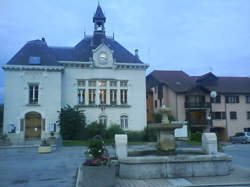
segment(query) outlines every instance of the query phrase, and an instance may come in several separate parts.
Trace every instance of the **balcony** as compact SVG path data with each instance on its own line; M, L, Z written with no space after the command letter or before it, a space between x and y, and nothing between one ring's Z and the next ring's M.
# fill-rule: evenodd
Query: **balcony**
M204 127L208 125L209 123L209 121L205 119L201 119L203 120L187 120L189 124L190 122L191 126L192 127Z
M189 102L185 102L185 108L188 109L203 109L210 108L211 107L211 103L205 102L199 102L201 103L195 102L197 103L193 102L195 103Z

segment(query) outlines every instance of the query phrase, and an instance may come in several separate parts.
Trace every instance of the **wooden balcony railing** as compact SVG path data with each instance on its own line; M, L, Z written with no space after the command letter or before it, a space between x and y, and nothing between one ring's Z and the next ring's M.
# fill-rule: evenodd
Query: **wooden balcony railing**
M211 103L206 102L204 103L197 103L185 102L185 108L197 108L195 109L204 108L210 108L211 107Z

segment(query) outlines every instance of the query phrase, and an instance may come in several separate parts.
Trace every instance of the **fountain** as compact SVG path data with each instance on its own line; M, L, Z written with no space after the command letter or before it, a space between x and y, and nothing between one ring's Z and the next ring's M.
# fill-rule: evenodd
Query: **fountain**
M184 123L170 123L168 117L168 113L170 110L170 109L164 106L159 110L162 115L162 120L160 124L159 123L153 124L149 124L149 128L157 131L157 143L156 147L158 151L159 154L171 155L176 153L176 145L174 133L175 129L183 127Z
M131 154L127 152L127 139L126 135L116 135L116 151L118 156L119 168L118 174L120 177L134 179L151 179L155 178L178 177L203 176L208 176L229 175L231 168L231 164L232 158L224 153L217 152L217 141L215 133L204 133L202 139L202 143L204 151L197 155L197 150L193 153L189 151L189 154L180 155L176 150L176 146L174 134L174 129L183 127L183 124L176 122L169 123L167 113L170 108L163 107L160 111L163 116L161 123L148 125L150 129L154 129L158 131L157 139L156 150L143 151L143 154Z

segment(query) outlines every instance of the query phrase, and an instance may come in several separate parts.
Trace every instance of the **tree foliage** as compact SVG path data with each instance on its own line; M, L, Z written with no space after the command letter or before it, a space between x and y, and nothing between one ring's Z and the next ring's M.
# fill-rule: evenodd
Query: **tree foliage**
M68 105L66 107L62 108L60 112L59 113L59 120L58 120L60 128L60 133L63 139L66 140L73 140L78 139L78 138L83 130L85 125L86 125L84 113L77 108L74 108Z

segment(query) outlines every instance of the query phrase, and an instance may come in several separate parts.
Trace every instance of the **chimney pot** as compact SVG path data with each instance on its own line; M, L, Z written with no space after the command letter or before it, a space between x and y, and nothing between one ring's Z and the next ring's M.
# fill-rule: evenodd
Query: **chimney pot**
M138 57L139 57L138 52L140 50L136 49L135 50L135 56Z

